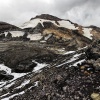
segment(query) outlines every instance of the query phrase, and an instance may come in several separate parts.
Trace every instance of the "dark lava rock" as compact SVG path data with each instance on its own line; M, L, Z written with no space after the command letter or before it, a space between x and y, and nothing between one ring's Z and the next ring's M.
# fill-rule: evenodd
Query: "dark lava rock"
M6 73L6 72L2 70L1 72L0 70L0 80L7 80L5 81L13 79L15 77L12 75L10 75Z
M98 40L94 41L86 50L85 53L86 57L86 61L80 65L79 65L81 70L87 73L93 73L97 71L100 71L100 40Z
M13 97L11 100L29 100L60 100L92 100L91 97L91 93L96 92L100 92L100 90L98 89L100 81L99 73L100 72L88 75L87 75L83 73L79 70L74 68L67 68L68 66L62 66L58 68L57 67L53 67L45 69L40 73L37 76L39 79L39 85L33 88L27 89L26 89L24 94ZM32 77L31 76L30 81L32 78L32 81L36 78L36 75Z
M29 44L31 45L27 44L15 44L17 45L13 45L9 46L7 50L2 53L1 54L2 62L4 62L4 64L12 69L12 71L18 72L22 73L20 72L27 72L32 71L32 70L37 64L31 61L35 60L39 62L44 63L44 62L49 63L53 61L55 58L56 60L56 56L58 56L54 53L42 47L42 48L35 46L37 45Z
M0 74L6 74L6 71L2 70L0 70Z
M45 54L41 56L39 54L35 59L36 61L40 63L49 63L53 62L53 61L55 58L55 54L53 55L51 54L47 55L49 54Z
M12 38L12 35L9 31L6 37L7 38L9 39Z
M5 38L5 34L0 34L0 40L3 40Z
M23 62L19 63L19 65L11 71L18 73L23 73L30 72L34 69L33 68L37 66L38 65L30 60L24 60L26 61L21 61Z
M48 28L53 27L54 29L54 26L52 22L43 22L44 28Z

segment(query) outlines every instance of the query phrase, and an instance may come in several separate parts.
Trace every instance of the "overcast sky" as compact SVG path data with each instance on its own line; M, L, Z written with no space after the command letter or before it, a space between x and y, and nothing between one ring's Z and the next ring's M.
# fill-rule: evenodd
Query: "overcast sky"
M88 25L96 25L100 27L100 0L0 0L0 21L3 21L8 22L12 24L20 26L23 23L27 21L31 18L37 15L42 14L51 14L57 16L61 18L68 19L79 24L87 26Z

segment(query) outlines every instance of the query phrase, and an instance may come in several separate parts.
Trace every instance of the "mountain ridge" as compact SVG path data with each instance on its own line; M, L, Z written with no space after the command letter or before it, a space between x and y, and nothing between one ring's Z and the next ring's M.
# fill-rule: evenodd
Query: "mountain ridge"
M100 34L99 33L100 29L98 27L92 26L84 27L75 23L74 23L69 20L67 20L61 19L52 15L46 14L40 14L42 15L38 15L27 22L25 23L19 28L14 29L14 28L6 30L3 31L5 32L1 32L0 37L1 38L0 40L9 41L36 41L41 43L54 44L58 44L62 45L65 44L69 49L72 46L76 49L86 46L91 43L94 39L98 39L100 38ZM9 25L7 24L9 27L11 26L9 23Z

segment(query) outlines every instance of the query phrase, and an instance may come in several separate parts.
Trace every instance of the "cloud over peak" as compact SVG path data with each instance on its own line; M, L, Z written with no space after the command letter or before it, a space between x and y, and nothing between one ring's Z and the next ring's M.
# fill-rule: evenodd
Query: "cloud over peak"
M0 3L0 21L3 21L11 23L16 25L20 25L26 21L27 21L31 18L39 14L52 14L52 15L60 17L60 18L69 19L74 22L87 26L91 25L95 25L100 26L100 5L99 7L100 1L98 0L5 0L1 0Z

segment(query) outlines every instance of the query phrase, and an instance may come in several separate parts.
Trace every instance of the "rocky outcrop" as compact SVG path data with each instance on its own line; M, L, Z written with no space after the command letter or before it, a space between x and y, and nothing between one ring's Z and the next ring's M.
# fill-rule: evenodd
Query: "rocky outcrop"
M98 93L92 93L91 96L92 99L95 100L100 100L100 94Z
M86 56L86 61L80 65L79 65L81 69L87 73L87 74L96 72L100 71L100 40L97 40L95 41L87 48L85 52Z
M66 46L66 48L71 48L68 46L72 46L71 47L75 45L77 50L78 47L84 47L91 43L93 41L85 37L81 34L77 31L79 30L71 30L66 28L60 27L58 27L53 24L49 22L45 22L43 23L44 27L44 31L43 32L44 38L48 36L47 40L45 41L48 43L52 43L50 44L55 43L59 43L67 45Z
M33 63L31 59L30 61L27 57L27 60L21 61L17 64L19 65L16 64L12 69L12 72L21 73L25 73L30 72L34 69L33 68L37 66L37 65L34 61ZM12 65L8 66L11 67L11 66Z

